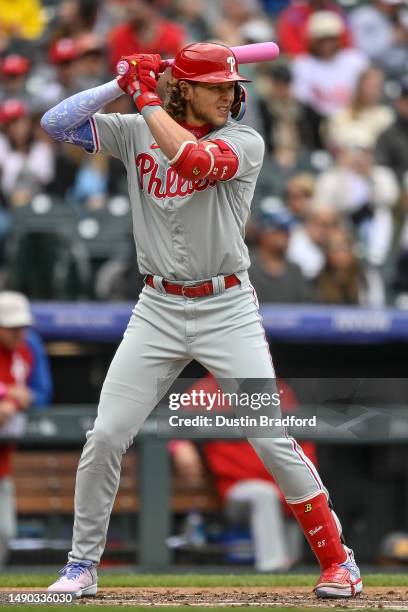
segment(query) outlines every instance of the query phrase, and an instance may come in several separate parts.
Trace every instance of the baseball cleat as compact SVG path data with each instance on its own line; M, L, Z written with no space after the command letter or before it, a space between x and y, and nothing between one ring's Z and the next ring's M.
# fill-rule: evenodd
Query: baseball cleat
M48 587L47 592L64 593L69 593L77 597L88 596L94 596L97 592L97 572L94 564L89 560L84 562L69 562L58 572L62 575L58 580Z
M359 569L354 559L354 555L352 550L346 548L348 558L343 564L334 564L323 571L314 589L315 594L319 598L351 598L361 594L363 587Z

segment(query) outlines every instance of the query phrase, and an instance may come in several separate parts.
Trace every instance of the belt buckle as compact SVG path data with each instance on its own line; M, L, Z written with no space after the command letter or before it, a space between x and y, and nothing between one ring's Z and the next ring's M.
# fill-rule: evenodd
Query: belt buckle
M195 297L189 295L185 293L186 290L198 288L201 285L183 285L181 290L182 296L188 299L195 299L196 295Z

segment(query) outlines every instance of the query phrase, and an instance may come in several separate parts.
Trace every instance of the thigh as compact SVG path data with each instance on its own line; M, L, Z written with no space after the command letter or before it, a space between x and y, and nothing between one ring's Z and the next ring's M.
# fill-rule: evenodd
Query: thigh
M261 378L266 379L275 377L273 365L259 310L255 292L249 282L229 290L221 295L210 298L199 305L199 331L193 346L194 357L212 373L217 378Z
M121 431L125 434L134 435L151 411L160 400L171 384L191 359L186 353L182 333L182 320L175 304L168 303L164 309L162 303L157 303L155 295L143 295L135 308L123 338L111 363L102 388L97 418L95 424L96 428L108 431ZM166 297L158 296L165 301Z

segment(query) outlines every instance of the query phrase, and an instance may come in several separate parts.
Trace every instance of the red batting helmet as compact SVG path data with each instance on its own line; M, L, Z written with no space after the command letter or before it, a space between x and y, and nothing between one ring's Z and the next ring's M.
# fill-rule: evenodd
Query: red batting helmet
M237 70L238 64L235 56L232 50L226 46L220 44L203 42L205 43L194 43L185 47L176 55L172 69L172 76L179 80L184 80L208 83L218 83L240 81L249 82L249 80L238 73Z

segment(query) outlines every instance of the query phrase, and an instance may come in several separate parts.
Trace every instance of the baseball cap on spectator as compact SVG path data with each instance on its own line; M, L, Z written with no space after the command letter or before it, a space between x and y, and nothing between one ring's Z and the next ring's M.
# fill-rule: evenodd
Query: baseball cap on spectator
M277 64L271 66L269 73L270 75L275 81L288 84L292 81L292 73L289 66L285 64Z
M257 226L260 231L266 231L278 229L286 231L289 231L295 220L293 214L287 209L279 198L271 197L267 197L262 200L260 206L260 210L257 217Z
M247 42L251 43L255 43L266 42L271 41L274 37L274 32L272 26L264 19L251 19L243 24L239 29L240 34Z
M2 291L0 294L0 327L9 328L25 327L32 324L33 320L28 300L23 294L12 291Z
M26 116L28 113L28 108L21 100L17 99L9 98L3 102L0 106L0 124L6 124L15 119Z
M331 38L338 37L344 32L345 28L344 24L340 16L333 12L329 11L317 11L310 16L307 23L307 34L310 39Z
M49 53L49 58L52 64L61 64L73 61L78 58L78 48L76 43L73 39L69 38L61 38L54 43L50 48Z
M1 65L1 72L3 76L16 76L25 74L29 71L30 63L27 58L21 55L15 54L6 55Z

